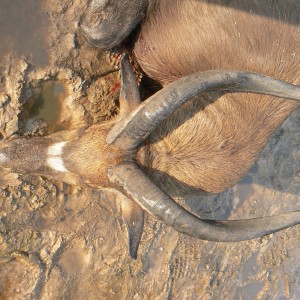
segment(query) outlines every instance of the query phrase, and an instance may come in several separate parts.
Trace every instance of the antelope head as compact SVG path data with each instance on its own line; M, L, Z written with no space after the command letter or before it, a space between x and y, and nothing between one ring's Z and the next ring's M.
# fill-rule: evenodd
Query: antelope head
M17 139L4 142L0 151L0 163L3 168L7 168L13 173L22 173L43 175L73 184L98 188L112 188L121 192L124 196L122 211L129 232L129 253L135 259L143 228L144 210L182 233L201 239L213 241L238 241L257 238L300 223L300 210L281 215L255 219L215 221L202 219L192 214L179 205L165 192L156 185L155 180L150 179L139 165L137 154L143 146L151 133L158 128L163 121L182 105L199 93L217 91L225 93L245 92L271 95L300 101L300 88L296 86L265 76L250 72L234 71L211 71L196 73L180 79L159 91L144 102L140 102L139 90L127 56L124 56L121 62L122 86L120 94L120 114L117 119L103 124L75 130L58 132L47 137L39 137L27 139Z

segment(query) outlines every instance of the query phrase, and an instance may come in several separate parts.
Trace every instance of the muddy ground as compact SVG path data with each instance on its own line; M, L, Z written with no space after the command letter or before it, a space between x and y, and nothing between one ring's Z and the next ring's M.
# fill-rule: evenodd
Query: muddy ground
M300 225L257 240L235 243L218 243L202 241L180 234L157 221L148 214L137 260L129 259L126 232L121 216L118 199L114 195L100 190L84 189L38 177L22 175L17 186L2 188L0 192L0 299L268 299L300 299ZM118 113L119 74L117 60L89 46L81 35L79 26L86 3L78 0L45 1L39 0L15 1L3 0L0 4L0 131L3 140L16 133L27 136L45 135L58 130L78 127L104 121ZM193 212L201 216L231 219L264 216L300 209L300 110L296 110L273 136L259 159L246 178L233 188L217 196L187 199L186 204Z

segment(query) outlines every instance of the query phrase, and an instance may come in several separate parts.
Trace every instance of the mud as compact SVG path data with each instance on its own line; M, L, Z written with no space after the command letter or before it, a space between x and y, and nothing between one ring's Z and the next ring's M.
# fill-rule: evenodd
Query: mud
M300 225L257 240L234 243L217 243L201 241L178 233L148 215L137 260L130 260L127 250L126 229L121 217L119 201L115 195L100 190L84 189L34 176L19 176L20 184L15 187L7 187L0 190L0 299L226 299L300 299ZM46 1L1 1L0 6L0 131L2 139L17 134L29 136L45 135L58 130L78 127L108 120L118 113L119 72L116 59L89 46L80 33L80 20L87 3L78 0ZM199 197L195 195L182 203L201 217L234 219L264 216L300 209L300 110L296 110L275 133L247 177L236 186L222 194Z

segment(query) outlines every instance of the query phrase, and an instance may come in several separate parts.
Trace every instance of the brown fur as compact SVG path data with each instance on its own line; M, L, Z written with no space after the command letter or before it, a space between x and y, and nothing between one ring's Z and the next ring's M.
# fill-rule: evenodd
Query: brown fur
M216 69L237 69L258 72L296 84L300 83L299 69L300 63L299 44L300 40L299 17L300 4L295 0L277 1L263 0L259 1L237 0L226 1L227 6L222 6L223 1L213 0L150 0L148 16L143 25L133 50L136 58L143 70L152 78L165 85L181 77L197 71ZM211 93L199 96L179 109L164 122L149 138L146 144L139 149L137 155L137 162L144 167L157 184L170 194L180 194L193 190L211 192L220 192L236 183L241 177L245 175L274 131L293 110L298 105L294 102L261 95L245 94L225 94ZM108 187L107 168L125 160L133 160L132 153L125 153L119 149L106 144L105 137L115 121L70 132L61 132L46 138L37 138L30 141L12 142L10 148L12 160L8 164L14 172L46 175L68 182L80 185L88 184L94 187ZM53 171L45 163L47 149L51 144L68 140L63 153L64 165L71 173Z
M161 0L154 2L153 12L144 23L134 48L134 54L142 69L147 75L165 85L181 77L197 71L215 69L241 69L260 73L300 85L300 27L300 4L296 1L230 1L230 6L214 5L212 1L186 0ZM241 177L245 175L274 131L293 110L298 105L294 102L266 96L245 94L228 94L224 96L216 94L207 94L181 108L163 124L151 137L151 150L152 160L150 165L152 176L157 178L161 186L168 186L167 191L195 188L210 192L220 192L236 183ZM164 177L165 172L170 176Z
M102 188L110 187L110 183L107 175L108 168L124 160L125 156L130 158L130 153L126 153L122 150L116 147L107 144L105 141L107 133L115 122L108 122L101 125L95 125L88 128L86 127L70 131L63 131L52 134L47 137L36 137L28 139L18 139L4 143L1 150L9 157L9 162L0 164L5 168L9 168L14 173L42 175L79 186L104 187ZM47 161L49 147L59 142L67 142L63 148L62 154L58 156L62 158L64 166L69 172L59 172L50 167Z
M107 144L105 140L108 132L112 125L111 121L109 124L97 125L91 127L65 146L63 156L66 168L76 174L91 186L98 187L100 182L101 187L108 187L110 184L107 173L108 168L124 160L127 155L128 154L116 147Z

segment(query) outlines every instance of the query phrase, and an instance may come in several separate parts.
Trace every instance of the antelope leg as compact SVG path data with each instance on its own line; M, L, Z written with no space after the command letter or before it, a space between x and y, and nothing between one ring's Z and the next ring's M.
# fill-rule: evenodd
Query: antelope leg
M257 238L283 229L300 223L300 211L296 211L285 214L270 217L241 220L234 220L216 221L201 219L187 211L179 205L164 192L155 185L143 172L135 163L129 162L127 163L122 163L110 169L108 173L111 182L128 197L134 200L138 205L151 214L165 223L171 226L178 231L201 239L213 241L224 242L239 241Z

